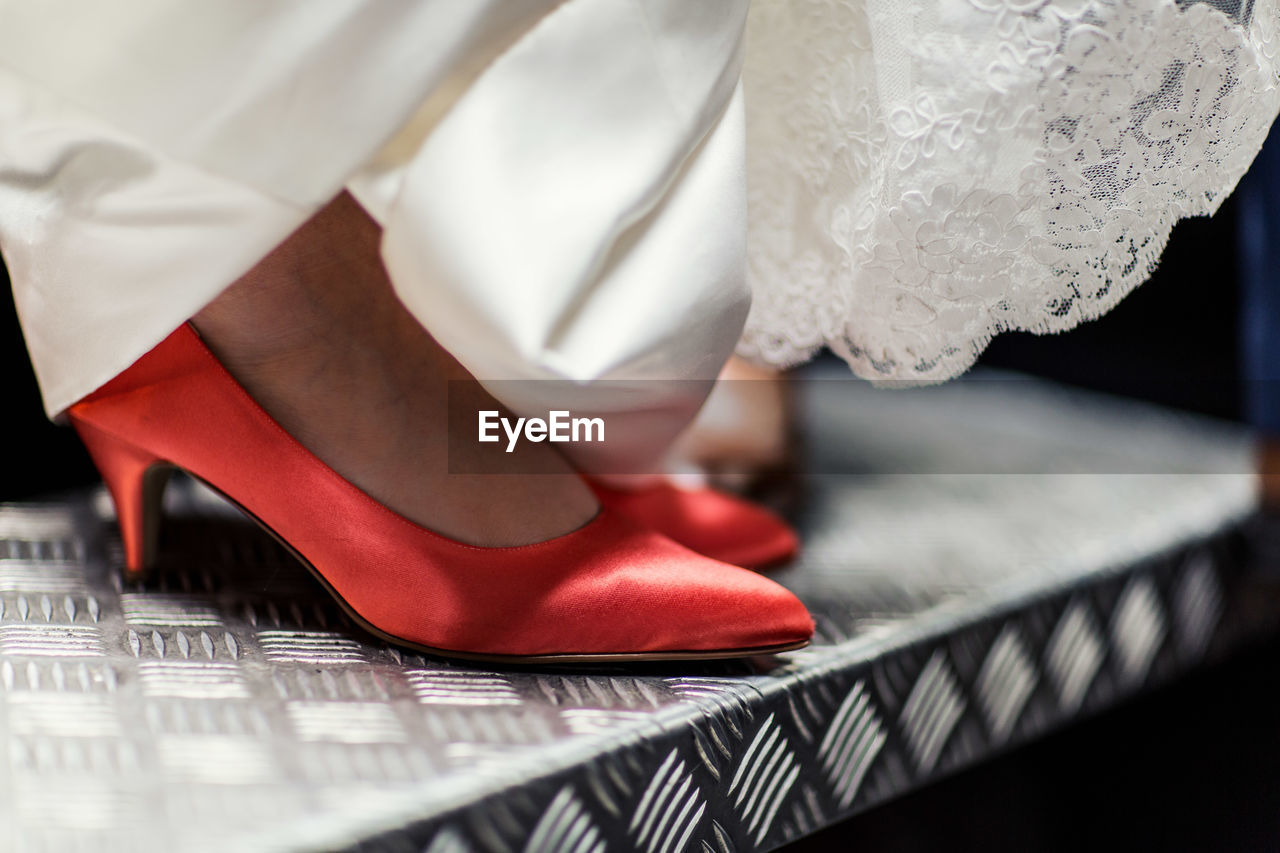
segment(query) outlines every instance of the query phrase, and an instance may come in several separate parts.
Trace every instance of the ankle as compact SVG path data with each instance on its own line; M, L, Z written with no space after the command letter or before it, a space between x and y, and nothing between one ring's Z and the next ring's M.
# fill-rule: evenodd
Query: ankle
M380 230L357 203L344 192L193 317L192 322L218 357L251 366L314 348L327 348L358 333L355 324L394 322L395 298L379 257Z

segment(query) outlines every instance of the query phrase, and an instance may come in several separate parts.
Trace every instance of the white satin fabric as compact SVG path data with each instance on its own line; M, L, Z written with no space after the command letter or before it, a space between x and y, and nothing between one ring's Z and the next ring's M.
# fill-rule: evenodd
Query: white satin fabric
M654 379L711 380L736 341L746 316L744 126L740 76L746 0L304 0L191 2L187 0L0 0L0 242L48 412L54 415L119 372L218 294L346 185L384 226L383 258L400 298L431 333L479 378L599 380L589 400L594 411L641 412L637 436L653 436L653 412L674 432L701 402L688 383L625 382ZM502 383L507 403L517 410L547 408L536 383Z

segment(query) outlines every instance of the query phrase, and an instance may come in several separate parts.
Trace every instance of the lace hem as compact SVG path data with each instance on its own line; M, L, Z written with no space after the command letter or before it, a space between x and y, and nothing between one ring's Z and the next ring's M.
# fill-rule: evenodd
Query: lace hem
M1280 15L1276 0L1259 0L1248 14L1228 14L1213 6L1156 0L757 0L749 24L745 77L748 106L749 271L755 300L738 352L754 360L781 366L804 361L826 344L865 379L942 381L967 370L993 336L1003 331L1060 332L1104 313L1150 275L1178 219L1213 213L1250 165L1280 107L1275 35Z

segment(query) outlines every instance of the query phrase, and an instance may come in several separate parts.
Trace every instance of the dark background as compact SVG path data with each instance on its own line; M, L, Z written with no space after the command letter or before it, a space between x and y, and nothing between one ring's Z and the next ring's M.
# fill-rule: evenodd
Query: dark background
M1074 851L1097 848L1181 851L1280 850L1280 736L1275 684L1280 648L1279 641L1111 713L841 824L795 846L795 850L926 851ZM1238 312L1234 252L1234 209L1230 201L1216 217L1179 224L1157 274L1103 319L1061 336L1005 335L993 343L982 363L1033 372L1065 382L1229 418L1238 417L1241 407L1236 331ZM28 499L95 481L94 469L69 428L51 425L44 416L7 287L0 287L0 400L5 400L5 456L0 482L0 500Z
M994 339L980 363L1026 371L1080 386L1143 399L1224 418L1239 419L1242 411L1239 346L1237 333L1239 289L1236 264L1236 208L1230 198L1214 217L1183 220L1177 227L1154 275L1103 317L1060 335L1007 334Z
M3 461L0 465L0 501L24 499L56 492L95 481L97 474L71 428L56 426L46 419L35 380L18 324L6 273L0 265L0 373L0 399L3 403Z

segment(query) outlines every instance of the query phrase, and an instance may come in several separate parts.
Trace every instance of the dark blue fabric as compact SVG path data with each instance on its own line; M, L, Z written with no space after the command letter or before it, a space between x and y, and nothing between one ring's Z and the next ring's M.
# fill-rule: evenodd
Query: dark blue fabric
M1280 437L1280 125L1278 121L1251 168L1237 189L1238 220L1237 231L1241 292L1240 323L1241 367L1244 380L1246 418L1256 429Z

